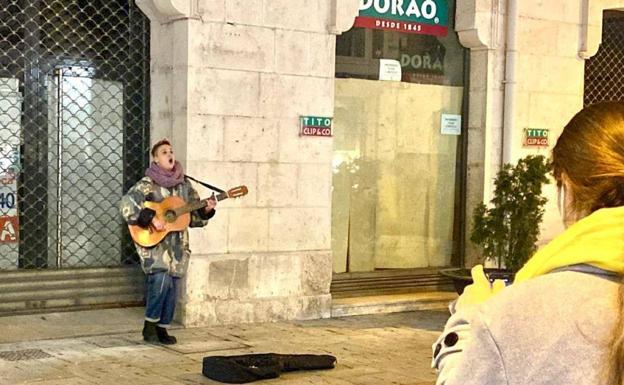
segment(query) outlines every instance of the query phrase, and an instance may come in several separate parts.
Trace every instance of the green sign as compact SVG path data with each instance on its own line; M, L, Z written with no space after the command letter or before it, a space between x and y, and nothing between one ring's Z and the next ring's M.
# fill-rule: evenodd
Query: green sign
M387 30L393 30L401 32L440 36L445 36L448 31L448 8L446 0L360 0L360 10L359 15L356 19L354 26L367 28Z
M548 129L536 128L526 128L524 135L524 146L531 147L547 147L549 143L548 144L549 131Z
M332 137L332 117L303 116L302 116L300 118L300 136L319 136Z

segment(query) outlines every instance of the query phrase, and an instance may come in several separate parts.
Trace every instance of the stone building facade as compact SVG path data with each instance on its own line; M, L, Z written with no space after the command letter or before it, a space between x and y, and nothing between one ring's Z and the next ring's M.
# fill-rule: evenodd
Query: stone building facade
M585 61L595 55L601 43L603 14L605 10L624 10L624 2L615 0L544 1L510 1L510 13L505 8L505 2L486 0L459 2L456 29L464 46L470 49L471 67L468 134L469 145L467 167L468 178L467 199L468 210L480 201L489 201L493 187L491 182L502 162L510 162L531 153L550 155L550 151L565 124L583 107ZM563 229L556 203L556 185L550 184L545 187L545 194L548 199L540 243L545 244ZM549 147L536 150L523 147L522 138L524 128L546 128L550 130ZM471 266L478 259L475 250L468 250L466 263ZM515 18L515 23L511 23L509 17Z
M187 325L329 317L331 298L329 291L332 273L330 243L332 138L299 138L297 118L301 115L333 116L335 35L350 26L357 11L357 1L332 3L324 0L306 1L296 8L290 0L266 1L136 1L151 20L152 138L169 137L189 174L220 186L248 185L250 194L240 200L222 203L217 215L206 231L191 232L192 260L181 298L180 319Z
M151 141L169 137L189 174L226 188L245 183L251 194L239 200L221 202L218 214L206 230L191 232L192 260L181 297L179 318L186 326L198 325L329 317L331 304L332 257L331 244L332 138L298 136L298 116L333 116L335 105L336 36L350 29L358 12L360 0L136 0L151 22ZM455 28L470 57L468 133L466 213L479 202L490 200L493 177L503 161L512 161L529 153L548 154L548 149L525 149L521 143L523 128L542 127L550 129L552 144L566 122L583 106L584 61L596 52L600 43L602 10L624 8L623 0L527 1L470 0L457 2ZM545 243L561 230L553 185L546 190L549 201L542 237ZM468 266L476 260L474 250L467 253Z

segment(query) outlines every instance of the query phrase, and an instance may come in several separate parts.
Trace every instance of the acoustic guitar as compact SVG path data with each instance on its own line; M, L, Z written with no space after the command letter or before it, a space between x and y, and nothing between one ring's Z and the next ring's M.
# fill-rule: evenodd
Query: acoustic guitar
M202 200L188 204L180 197L176 196L171 196L159 202L148 201L144 202L144 207L149 208L155 211L155 217L161 220L164 224L164 230L158 231L151 225L145 228L137 225L129 225L129 231L134 242L144 247L152 247L158 244L168 233L176 231L183 231L190 225L191 217L191 212L206 207L208 200ZM216 200L219 201L229 198L236 198L244 196L248 193L247 187L243 185L231 189L215 196Z

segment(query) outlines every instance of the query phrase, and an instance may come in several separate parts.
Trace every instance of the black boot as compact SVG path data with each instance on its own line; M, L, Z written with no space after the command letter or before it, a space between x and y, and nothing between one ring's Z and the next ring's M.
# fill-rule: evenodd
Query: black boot
M158 343L159 341L159 337L157 331L157 324L156 322L152 322L145 320L144 327L142 333L144 341L148 342L149 343Z
M174 336L170 336L167 331L167 329L159 326L156 326L156 331L158 340L163 344L168 345L176 344L177 340Z

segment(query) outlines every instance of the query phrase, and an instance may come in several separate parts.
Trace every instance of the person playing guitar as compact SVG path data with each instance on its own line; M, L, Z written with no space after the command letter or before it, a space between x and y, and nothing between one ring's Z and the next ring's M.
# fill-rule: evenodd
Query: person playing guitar
M141 266L147 277L145 320L142 334L145 341L149 343L176 344L176 338L168 334L167 329L172 321L176 305L179 280L184 274L190 257L188 231L185 226L181 231L166 231L167 222L153 209L149 208L151 202L160 202L171 197L177 197L190 204L201 202L199 195L185 176L182 166L175 158L171 144L167 139L162 139L152 146L151 153L153 160L142 179L137 182L122 198L120 206L122 215L130 227L138 228L148 233L154 233L162 236L162 240L150 247L142 246L135 238L135 244L141 260ZM215 214L217 200L214 195L197 205L199 208L191 212L188 227L204 227Z

